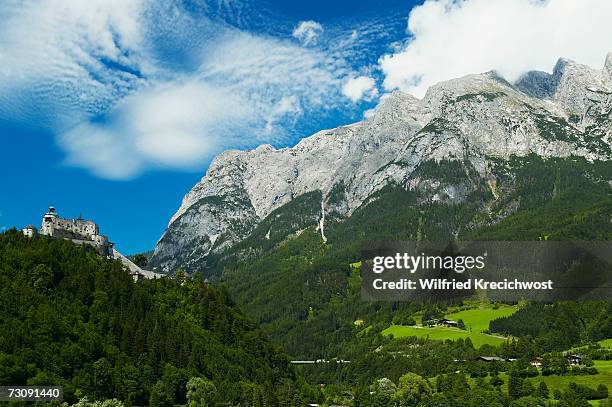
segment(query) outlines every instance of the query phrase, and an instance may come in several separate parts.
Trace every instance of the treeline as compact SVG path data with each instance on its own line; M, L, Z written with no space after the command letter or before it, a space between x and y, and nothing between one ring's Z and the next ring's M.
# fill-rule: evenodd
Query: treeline
M232 303L226 290L215 288L196 276L192 279L180 275L175 279L147 280L135 283L119 262L102 258L87 246L78 246L69 241L44 238L28 239L13 229L0 236L0 385L58 385L64 387L64 399L71 403L85 397L91 400L118 399L129 405L168 406L187 403L187 382L194 377L203 379L214 388L214 404L255 405L260 402L267 406L282 405L301 392L282 350L272 345L265 334Z
M370 386L359 389L354 396L354 407L479 407L544 407L548 406L563 407L587 407L591 405L588 400L603 399L600 406L610 406L610 400L605 400L608 396L608 387L602 384L595 388L571 382L564 390L550 391L545 383L540 381L536 387L530 380L511 374L507 378L507 391L502 390L505 381L497 375L487 378L479 378L471 383L462 373L454 373L437 376L435 380L428 380L414 373L407 373L395 381L385 378L374 381Z
M612 302L602 301L600 302L558 302L550 304L542 303L530 303L522 307L515 313L509 316L490 321L490 328L492 332L500 333L517 337L522 336L529 336L534 338L533 353L540 354L547 352L567 350L575 344L594 342L603 339L612 337Z

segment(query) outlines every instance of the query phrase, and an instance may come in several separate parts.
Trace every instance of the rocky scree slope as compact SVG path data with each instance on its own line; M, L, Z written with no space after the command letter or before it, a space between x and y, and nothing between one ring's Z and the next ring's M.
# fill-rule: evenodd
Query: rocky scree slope
M552 73L528 72L513 85L493 72L468 76L443 82L431 87L422 100L398 91L385 99L370 118L362 122L316 133L290 148L276 149L267 144L250 151L225 151L214 160L202 180L189 191L157 244L151 263L156 269L169 272L179 267L187 271L206 270L208 256L220 253L244 239L266 218L272 216L266 238L274 233L276 210L302 196L317 197L317 211L294 223L292 232L298 232L307 224L316 224L322 240L326 242L325 225L330 218L346 218L378 191L389 184L428 191L431 201L461 202L467 195L470 186L444 185L420 177L415 170L426 161L447 159L465 161L491 188L491 192L496 195L492 161L536 153L542 157L582 156L589 161L601 160L609 161L612 155L612 52L607 56L603 69L595 69L564 59L558 61Z

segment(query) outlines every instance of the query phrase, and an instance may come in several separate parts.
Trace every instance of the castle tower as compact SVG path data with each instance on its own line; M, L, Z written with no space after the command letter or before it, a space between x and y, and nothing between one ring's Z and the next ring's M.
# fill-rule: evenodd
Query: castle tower
M51 205L48 210L43 217L40 233L42 235L53 236L53 232L55 227L56 220L58 219L58 215L56 209Z

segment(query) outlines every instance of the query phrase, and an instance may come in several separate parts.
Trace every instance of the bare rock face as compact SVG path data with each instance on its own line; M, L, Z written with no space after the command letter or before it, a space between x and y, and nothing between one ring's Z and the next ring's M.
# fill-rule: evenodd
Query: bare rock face
M612 51L607 54L605 63L604 67L609 76L612 76Z
M552 75L546 72L538 71L531 71L522 75L516 83L516 87L521 91L530 96L539 99L553 98L557 85Z
M316 133L290 148L276 149L267 144L250 151L226 151L215 159L202 179L186 196L157 245L151 263L159 270L170 271L180 266L189 271L205 268L208 255L221 252L242 240L276 209L309 192L320 191L320 217L317 223L324 241L325 216L347 217L377 191L391 183L410 188L433 188L412 175L424 160L468 160L481 176L488 177L487 158L505 159L513 155L522 156L532 153L545 157L581 156L591 160L607 160L611 159L612 53L607 56L604 68L599 71L561 58L551 74L540 72L528 72L514 85L492 72L469 76L440 83L430 88L422 101L397 90L383 100L371 117L362 122ZM460 200L466 194L463 186L447 187L443 192L449 199Z

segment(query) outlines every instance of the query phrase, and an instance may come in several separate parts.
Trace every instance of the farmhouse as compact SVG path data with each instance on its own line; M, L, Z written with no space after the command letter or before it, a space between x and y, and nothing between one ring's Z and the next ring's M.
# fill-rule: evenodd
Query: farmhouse
M453 320L446 319L442 319L438 321L437 324L441 326L452 327L456 327L458 326L458 322Z
M499 361L503 362L506 361L505 359L500 357L494 356L479 356L475 359L479 361L491 362L495 361Z
M543 358L539 357L535 357L530 361L530 365L534 367L541 367L543 363Z
M580 356L571 354L569 354L565 356L567 361L570 365L578 365L582 364L582 359Z

